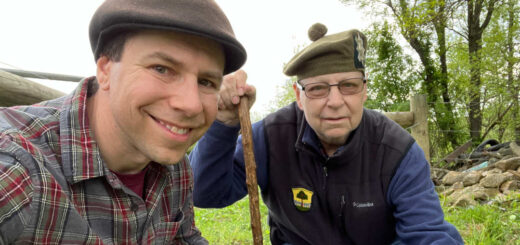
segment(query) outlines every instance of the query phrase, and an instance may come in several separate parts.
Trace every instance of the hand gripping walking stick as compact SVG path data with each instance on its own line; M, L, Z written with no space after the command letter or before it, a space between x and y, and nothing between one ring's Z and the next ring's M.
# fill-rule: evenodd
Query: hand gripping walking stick
M249 111L248 100L247 96L242 96L240 100L239 107L238 109L242 135L242 141L244 153L246 176L246 181L249 197L249 201L251 222L251 226L253 237L253 245L262 245L263 243L261 223L259 207L258 187L257 183L256 166L253 149L252 130Z

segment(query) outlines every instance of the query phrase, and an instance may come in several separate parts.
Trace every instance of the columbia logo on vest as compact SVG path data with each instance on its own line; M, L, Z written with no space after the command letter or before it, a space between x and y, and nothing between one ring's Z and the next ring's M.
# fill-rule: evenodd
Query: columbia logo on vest
M359 208L363 208L372 207L374 206L374 203L372 202L365 202L363 203L353 202L353 207Z

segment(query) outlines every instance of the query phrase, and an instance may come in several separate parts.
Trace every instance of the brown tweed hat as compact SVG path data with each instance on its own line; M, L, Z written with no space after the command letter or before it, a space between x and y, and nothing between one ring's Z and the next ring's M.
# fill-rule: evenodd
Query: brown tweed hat
M221 44L224 50L225 58L225 62L224 75L237 70L244 64L247 56L244 48L235 37L233 30L226 16L214 0L106 0L97 10L91 20L89 30L90 43L96 60L99 59L101 48L104 44L117 33L135 29L152 29L174 31L201 36L211 39Z
M284 68L284 73L288 76L297 76L298 81L310 77L321 75L341 72L360 71L364 73L365 67L365 57L367 45L367 40L364 34L355 29L325 36L327 29L322 23L315 23L309 30L309 37L313 42L298 53L290 60Z

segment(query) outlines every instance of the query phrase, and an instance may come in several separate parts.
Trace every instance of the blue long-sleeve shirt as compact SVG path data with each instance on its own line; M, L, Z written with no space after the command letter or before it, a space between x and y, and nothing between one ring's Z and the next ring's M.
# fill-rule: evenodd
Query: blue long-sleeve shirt
M394 216L396 220L396 227L397 241L406 244L463 244L462 239L454 226L445 221L441 206L430 177L429 165L422 150L415 142L402 161L390 183L387 193L387 202L395 207ZM242 143L239 134L239 127L231 127L215 122L206 134L198 143L189 156L193 170L195 182L194 191L194 202L197 207L216 208L228 206L244 197L247 193ZM268 153L264 131L263 122L260 121L252 125L253 140L255 159L257 166L257 178L260 187L264 192L268 182ZM317 138L313 136L311 132L306 132L303 137L303 141L317 148L319 144Z

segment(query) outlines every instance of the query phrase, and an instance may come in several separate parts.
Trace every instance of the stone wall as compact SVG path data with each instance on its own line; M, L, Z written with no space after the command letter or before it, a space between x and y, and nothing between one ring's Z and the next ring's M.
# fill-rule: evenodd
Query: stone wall
M465 206L488 202L500 198L513 192L520 192L520 148L515 142L505 144L499 149L492 151L484 149L476 154L471 153L480 160L474 162L474 166L460 168L458 171L449 171L444 169L432 168L431 176L434 183L435 183L437 192L446 196L449 203L455 206ZM469 158L465 161L473 161Z

